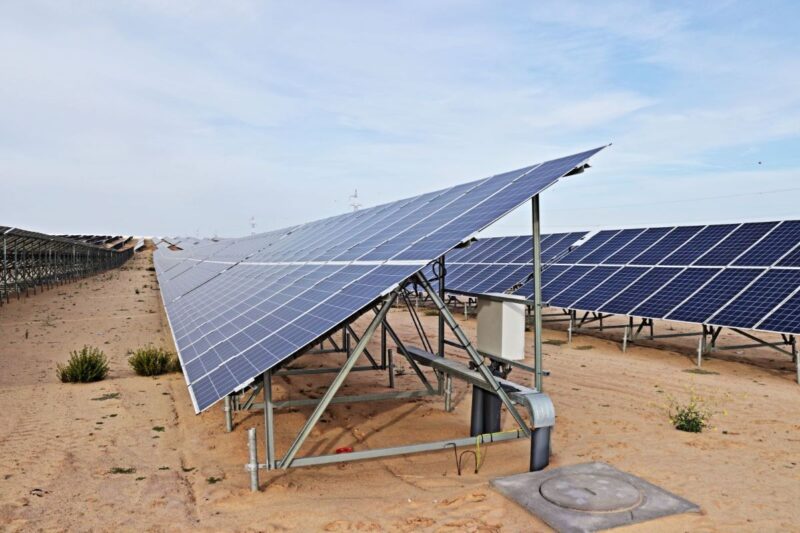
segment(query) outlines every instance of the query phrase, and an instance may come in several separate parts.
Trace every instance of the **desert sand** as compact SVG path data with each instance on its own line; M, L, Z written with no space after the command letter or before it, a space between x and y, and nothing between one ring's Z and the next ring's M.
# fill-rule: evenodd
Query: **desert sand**
M547 531L549 527L489 487L490 479L527 470L529 445L524 441L489 445L479 474L469 467L458 477L452 451L261 474L261 492L251 494L243 465L247 460L246 429L258 427L261 460L263 456L262 413L237 414L235 431L226 434L221 406L195 416L182 375L174 374L152 378L137 377L125 362L127 350L149 343L172 348L149 251L119 269L12 302L0 310L0 530L137 531L220 530L253 531ZM657 347L635 345L622 354L616 332L605 338L578 334L568 346L564 330L545 329L545 368L553 373L544 383L558 410L551 466L602 460L700 504L703 512L675 516L626 528L630 531L800 531L800 390L788 357L761 349L722 354L704 361L704 374L692 373L695 338L665 343ZM332 406L300 453L331 453L339 445L360 449L465 436L469 430L469 390L456 381L455 412L444 413L442 398ZM55 366L84 344L100 346L111 360L111 376L95 384L62 384L56 379ZM664 410L668 394L683 399L691 388L714 403L713 429L698 435L679 432L671 426ZM275 379L277 399L320 396L332 374ZM278 452L285 449L311 409L276 412ZM385 390L386 373L360 372L349 376L344 393ZM410 344L414 338L407 312L392 310L389 320ZM308 367L342 360L339 354L301 358ZM416 378L407 371L396 378L399 389L418 389ZM461 320L468 335L474 335L475 319ZM430 332L435 331L435 317L422 316ZM111 473L113 468L136 469L129 474ZM529 380L528 375L512 373L512 379ZM514 427L506 415L504 428Z

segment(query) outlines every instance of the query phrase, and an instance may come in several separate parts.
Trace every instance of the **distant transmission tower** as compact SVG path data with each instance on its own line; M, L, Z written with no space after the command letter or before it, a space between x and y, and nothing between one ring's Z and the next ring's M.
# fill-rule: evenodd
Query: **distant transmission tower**
M256 231L255 232L256 226L256 221L254 216L251 216L250 222L251 230L251 235L255 235Z
M361 205L358 201L358 192L356 188L353 194L349 196L350 201L350 205L353 209L354 212L358 210L361 206Z

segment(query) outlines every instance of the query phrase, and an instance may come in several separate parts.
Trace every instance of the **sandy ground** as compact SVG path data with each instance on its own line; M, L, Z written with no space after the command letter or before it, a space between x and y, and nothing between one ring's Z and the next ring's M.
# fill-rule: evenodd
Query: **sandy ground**
M257 427L263 460L262 414L237 414L235 432L225 434L221 407L195 416L182 376L137 377L126 364L126 350L149 343L171 346L149 257L143 254L118 270L15 301L0 310L0 529L11 531L49 530L96 531L116 530L479 531L547 531L547 526L493 490L487 482L494 477L526 471L529 451L526 441L490 445L479 474L468 468L459 478L452 453L445 452L261 474L262 491L254 494L248 490L246 428ZM600 460L644 478L699 504L704 512L677 516L626 528L630 531L800 531L800 390L787 357L757 349L705 361L706 374L691 374L695 338L667 344L668 349L634 346L623 354L615 341L581 335L566 346L564 331L548 330L544 332L546 367L552 374L545 383L558 411L552 466ZM300 454L329 453L343 444L358 449L465 436L469 425L469 393L464 383L456 382L455 413L444 413L442 398L332 406ZM663 410L668 395L685 398L690 387L716 404L715 429L699 435L673 430ZM112 361L109 379L95 384L60 384L54 366L85 343L101 347ZM319 397L333 375L276 378L276 398ZM285 450L311 408L277 412L278 451ZM361 372L348 377L344 393L386 390L385 373ZM407 314L395 309L389 319L404 338L414 339ZM305 357L304 365L317 366L343 358L339 355ZM396 379L400 389L419 388L408 369ZM111 474L113 467L136 469L130 474ZM473 336L475 321L464 320L465 330ZM422 317L431 332L436 318ZM503 427L513 427L506 414Z

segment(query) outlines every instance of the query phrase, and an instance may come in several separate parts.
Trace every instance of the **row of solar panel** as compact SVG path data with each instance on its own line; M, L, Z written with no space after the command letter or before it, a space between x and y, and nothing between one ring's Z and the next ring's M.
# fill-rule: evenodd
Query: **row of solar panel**
M435 259L534 196L591 157L598 149L388 204L251 237L196 243L178 250L158 247L155 264L167 313L196 410L201 411L265 371L329 334L338 325L369 308L382 296Z
M551 306L589 311L794 334L800 331L800 221L601 231L542 273L542 289L544 298ZM531 298L533 285L528 283L515 293Z
M465 248L455 250L446 256L446 286L449 292L465 294L475 294L505 292L528 279L532 273L532 244L530 235L529 236L504 237L480 240ZM551 263L569 251L581 238L585 237L586 232L547 234L541 236L541 257L544 264ZM433 276L432 269L428 274Z

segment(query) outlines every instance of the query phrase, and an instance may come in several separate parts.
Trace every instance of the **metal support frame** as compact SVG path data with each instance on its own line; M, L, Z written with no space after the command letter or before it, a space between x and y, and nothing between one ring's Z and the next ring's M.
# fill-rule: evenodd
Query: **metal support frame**
M696 352L696 365L701 368L703 356L715 351L727 351L754 348L768 348L789 356L796 366L797 381L800 385L800 362L798 356L797 340L795 335L787 334L781 334L781 341L775 342L770 342L760 338L755 334L736 328L725 328L755 342L721 347L716 345L720 334L724 328L720 326L713 326L701 324L701 330L697 332L655 334L654 327L654 318L639 318L638 326L634 324L634 317L629 317L626 325L602 325L598 327L589 327L582 325L601 320L602 314L593 318L587 319L590 313L586 312L578 325L575 326L576 310L569 310L570 322L568 329L569 341L573 332L623 328L622 351L626 351L628 345L636 342L641 336L646 327L649 332L644 337L648 340L700 336Z
M537 195L531 198L532 206L532 243L533 265L534 297L534 303L533 307L534 317L534 343L535 389L541 392L543 385L542 346L542 312L543 308L541 288L541 248L540 225L540 215L539 196Z
M279 462L279 467L285 469L291 466L295 456L301 447L343 383L352 368L366 347L368 341L387 314L397 295L396 290L384 298L382 306L368 326L363 336L358 342L343 365L341 370L327 390L284 456Z
M35 296L39 289L51 288L73 280L120 266L133 255L132 248L120 251L68 238L37 233L16 228L0 227L0 236L2 236L2 253L0 257L0 306L9 302L11 296L15 295L19 299L23 293L27 296L32 292Z
M499 396L502 402L520 427L525 432L527 436L530 436L530 430L503 388L500 386L495 377L485 364L484 359L472 345L445 304L439 297L423 274L420 271L416 276L419 281L426 291L439 312L444 318L447 324L458 340L465 348L470 358L478 371L484 378L489 385L492 391Z

